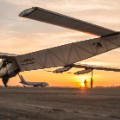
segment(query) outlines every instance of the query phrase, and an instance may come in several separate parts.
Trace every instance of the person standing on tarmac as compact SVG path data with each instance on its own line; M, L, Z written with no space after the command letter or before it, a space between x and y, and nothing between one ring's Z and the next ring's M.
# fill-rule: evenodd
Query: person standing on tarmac
M85 78L84 85L86 89L87 87L87 80Z
M90 87L93 88L93 78L91 78L90 83Z

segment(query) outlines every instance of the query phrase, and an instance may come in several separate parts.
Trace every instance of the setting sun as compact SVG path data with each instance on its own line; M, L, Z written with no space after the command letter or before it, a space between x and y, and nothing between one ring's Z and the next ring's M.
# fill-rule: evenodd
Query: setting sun
M81 87L85 87L84 83L82 81L80 84Z
M79 87L85 87L84 81L86 80L87 81L87 85L90 79L90 75L83 75L81 76L75 76L74 79L78 84Z

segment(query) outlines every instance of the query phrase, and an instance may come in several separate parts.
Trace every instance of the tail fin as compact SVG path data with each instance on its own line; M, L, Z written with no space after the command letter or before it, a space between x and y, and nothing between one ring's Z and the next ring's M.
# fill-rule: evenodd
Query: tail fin
M19 77L21 81L20 83L26 83L26 82L22 75L19 75Z

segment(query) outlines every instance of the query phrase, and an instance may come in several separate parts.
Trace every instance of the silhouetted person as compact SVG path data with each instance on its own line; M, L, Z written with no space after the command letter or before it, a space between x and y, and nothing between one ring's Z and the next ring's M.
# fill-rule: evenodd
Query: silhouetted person
M86 89L87 87L87 82L85 78L84 85Z
M93 78L91 78L90 85L91 88L93 88Z

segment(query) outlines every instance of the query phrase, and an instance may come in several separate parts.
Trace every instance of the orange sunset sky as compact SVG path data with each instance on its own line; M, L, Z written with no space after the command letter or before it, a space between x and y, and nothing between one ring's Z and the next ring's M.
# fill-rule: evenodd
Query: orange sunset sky
M35 6L40 7L61 13L70 16L102 26L113 30L120 31L120 0L13 0L0 0L0 52L9 53L22 54L44 49L77 41L85 40L97 37L79 32L74 30L71 30L52 25L19 17L18 18L19 13L25 9ZM52 86L58 86L79 87L82 83L85 78L89 83L90 77L90 73L85 75L76 76L72 74L66 74L68 73L60 74L56 74L48 72L44 70L38 70L34 71L24 72L19 73L24 76L26 80L33 81L44 81L48 82ZM116 49L110 52L79 62L82 63L96 65L120 68L120 49ZM120 73L118 72L98 71L94 70L94 86L120 86ZM10 79L8 85L20 85L19 82L20 81L18 76ZM75 68L70 70L70 72L74 72L80 70ZM51 68L45 70L54 70L57 68ZM0 84L2 84L1 80Z

